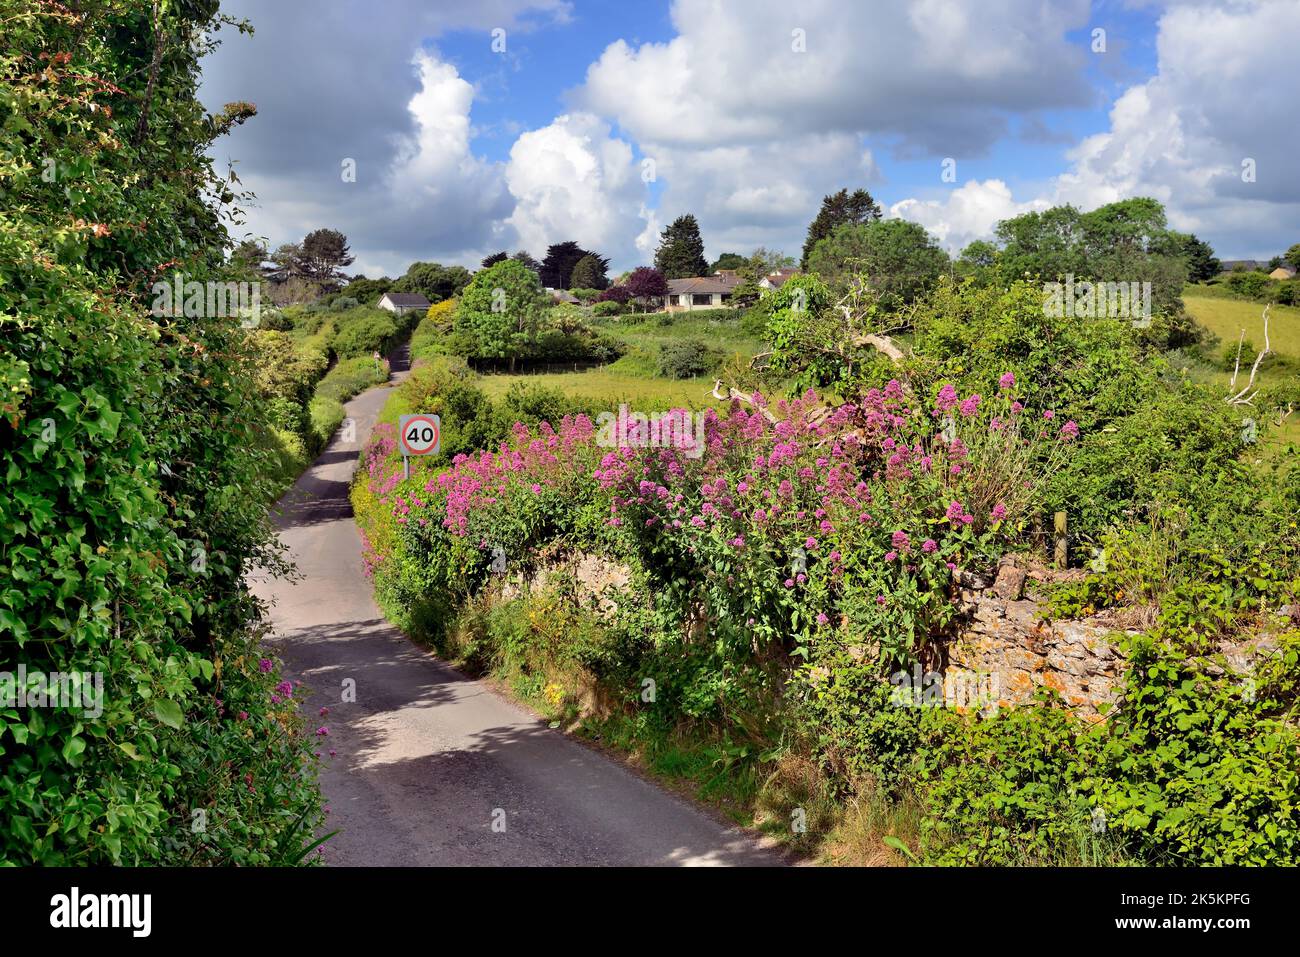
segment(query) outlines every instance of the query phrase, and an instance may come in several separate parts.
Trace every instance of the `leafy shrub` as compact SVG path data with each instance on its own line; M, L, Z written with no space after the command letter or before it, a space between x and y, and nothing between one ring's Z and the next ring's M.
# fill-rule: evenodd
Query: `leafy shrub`
M594 305L592 310L594 315L600 317L611 317L625 313L629 310L627 306L614 300L601 300Z
M662 343L660 347L658 361L658 371L661 376L673 379L691 378L706 374L717 366L721 356L699 339L686 339Z
M1271 280L1263 273L1252 271L1231 272L1222 283L1232 292L1240 297L1254 300L1261 299L1270 288Z
M369 355L378 350L382 355L387 354L398 339L401 329L399 325L406 317L398 317L388 311L362 307L341 314L337 322L337 329L333 341L334 349L340 358L350 358Z
M339 296L329 303L330 311L343 312L356 308L359 304L358 300L350 296Z
M264 308L261 312L259 328L270 331L291 331L294 327L292 319L283 311L272 308Z
M598 299L599 302L613 302L623 305L628 304L633 297L632 293L625 285L613 285L602 291Z

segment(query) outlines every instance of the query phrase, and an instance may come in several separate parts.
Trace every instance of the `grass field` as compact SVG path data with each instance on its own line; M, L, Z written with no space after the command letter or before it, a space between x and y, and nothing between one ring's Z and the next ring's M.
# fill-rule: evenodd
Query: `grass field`
M1218 353L1237 341L1244 328L1247 340L1258 349L1263 347L1263 304L1245 301L1185 294L1183 298L1188 311L1196 320L1218 336L1220 340L1214 351ZM1269 332L1271 348L1284 360L1283 364L1262 367L1257 382L1261 384L1273 384L1285 377L1295 377L1300 363L1300 308L1274 305L1270 311ZM1271 436L1273 442L1280 446L1300 442L1300 419L1296 413L1290 416ZM1244 385L1256 354L1243 351L1242 360L1243 370L1239 376L1238 387ZM1232 374L1228 371L1216 371L1209 378L1227 388Z
M616 409L621 401L643 411L653 411L675 406L695 409L722 405L710 395L714 382L711 378L671 380L616 371L611 366L580 372L530 374L486 374L477 383L491 399L501 399L515 382L558 389L569 397L591 401L594 406Z
M677 406L693 409L724 405L710 396L715 380L710 376L673 380L656 375L658 349L665 343L698 338L723 358L739 356L745 363L763 347L760 339L746 334L738 321L691 317L687 315L639 314L594 322L602 332L623 342L627 354L612 364L583 371L509 374L484 374L478 383L491 399L501 399L515 382L557 389L570 398L589 401L593 407L616 409L621 402L646 412Z
M1263 346L1263 305L1258 303L1215 297L1184 295L1184 301L1188 310L1198 321L1220 337L1224 344L1237 341L1243 328L1246 333L1246 337L1258 347ZM1269 330L1272 348L1280 354L1300 361L1300 308L1274 305L1270 312Z

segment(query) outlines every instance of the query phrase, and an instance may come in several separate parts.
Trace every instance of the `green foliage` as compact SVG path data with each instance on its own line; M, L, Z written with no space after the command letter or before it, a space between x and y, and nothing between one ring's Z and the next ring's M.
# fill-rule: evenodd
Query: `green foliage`
M0 711L0 860L11 865L269 864L322 819L309 742L292 703L270 704L278 678L271 661L259 668L257 609L243 581L252 567L282 570L264 507L278 466L263 392L297 395L305 367L257 379L258 338L284 332L249 334L225 317L150 316L143 304L160 264L175 264L193 280L226 280L224 206L235 199L233 183L215 175L208 153L214 138L253 114L249 104L231 104L218 116L207 116L196 98L198 64L218 19L215 4L163 5L153 23L149 7L100 4L79 10L8 0L0 4L6 46L0 56L0 289L0 470L6 486L0 501L0 670L99 675L103 707L3 707ZM202 834L192 832L193 810L220 808ZM153 61L155 34L176 39Z
M704 246L696 218L689 213L678 217L663 230L655 255L654 265L663 275L665 279L687 278L708 275L708 264L703 254ZM633 293L640 296L644 293Z
M866 190L858 188L851 195L846 188L825 197L817 215L809 227L802 250L800 265L805 269L809 268L809 259L812 251L819 242L829 236L842 226L857 226L880 220L882 212L880 207Z
M1262 299L1265 293L1271 286L1272 282L1265 273L1253 272L1243 272L1231 272L1224 281L1224 285L1233 293L1243 298L1254 300Z
M477 273L460 298L455 315L455 330L473 338L472 356L490 359L517 359L535 343L544 325L549 301L536 274L515 260L505 260Z
M844 332L841 315L834 310L831 292L816 274L793 277L775 291L764 297L752 311L755 325L761 318L771 349L769 368L775 375L791 377L795 391L811 388L842 388L855 379L857 371L848 350L852 347Z
M574 290L593 290L597 293L610 285L606 272L606 265L601 258L594 254L589 253L577 261L573 268L567 288Z
M1028 213L999 223L996 230L1000 251L996 262L1004 284L1023 279L1064 282L1071 275L1077 280L1152 283L1153 311L1171 317L1182 313L1181 292L1194 256L1189 251L1187 236L1168 230L1163 205L1151 198L1134 198L1111 203L1085 214L1069 205Z
M816 243L808 254L806 269L820 276L837 300L859 285L865 287L884 311L895 311L919 298L948 267L948 257L921 226L910 221L895 219L858 225L848 224L838 227L829 235Z
M356 307L340 314L336 321L336 331L332 340L333 349L340 358L367 357L378 351L385 356L419 318L415 312L398 315L381 309L366 307Z
M1179 236L1182 254L1186 263L1188 279L1191 282L1207 282L1217 277L1222 270L1221 262L1214 254L1209 244L1190 234L1185 236Z
M684 339L663 343L660 347L658 359L658 374L666 378L675 379L693 378L705 374L716 368L721 356L700 339Z
M403 276L391 284L390 288L382 291L421 294L432 303L456 297L467 286L471 279L469 271L460 266L444 266L438 263L428 262L416 262L411 265Z
M1144 343L1130 322L1110 319L1077 320L1044 310L1042 289L1034 282L1016 282L1009 289L943 280L915 315L914 350L910 371L915 381L934 383L955 380L986 395L996 391L999 377L1010 370L1023 385L1025 403L1077 422L1081 432L1080 444L1067 467L1054 480L1044 505L1050 510L1064 509L1070 513L1073 532L1084 535L1096 534L1120 518L1127 509L1163 498L1184 502L1203 492L1206 476L1216 476L1229 467L1242 448L1240 423L1216 391L1182 379Z
M345 295L354 299L362 305L374 306L385 292L393 291L394 280L384 277L377 279L363 278L350 281L342 290Z

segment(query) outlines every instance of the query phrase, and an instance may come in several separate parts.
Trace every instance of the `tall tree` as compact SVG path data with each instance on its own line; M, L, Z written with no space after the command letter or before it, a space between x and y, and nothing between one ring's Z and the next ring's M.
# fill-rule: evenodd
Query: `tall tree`
M300 243L287 243L279 246L270 254L269 259L275 265L274 276L279 279L304 278L307 274L303 250Z
M485 257L481 262L481 268L489 268L499 262L505 261L509 257L507 251L501 251Z
M861 225L880 219L882 214L880 206L865 189L858 189L851 193L845 188L833 194L824 197L821 208L809 227L802 251L800 263L802 268L807 269L810 255L815 245L842 225Z
M544 287L559 289L568 289L574 268L580 260L589 255L596 256L601 266L602 274L608 265L608 260L584 249L575 240L550 245L542 262L539 274Z
M568 289L592 289L603 290L610 284L606 273L607 262L602 261L602 257L589 253L576 263L571 274Z
M696 218L691 214L684 214L676 219L663 230L655 256L655 266L666 279L688 278L707 275L709 271L708 263L704 256L704 246Z
M710 267L710 272L716 272L720 270L737 270L743 267L746 263L746 258L738 253L731 252L727 252L720 255Z
M1204 282L1215 278L1221 271L1221 261L1215 256L1211 246L1191 233L1183 237L1180 233L1182 255L1186 262L1189 280L1195 282Z
M509 259L520 263L533 272L540 275L541 269L541 264L525 250L517 250Z
M1300 242L1291 246L1284 255L1287 262L1295 269L1300 270Z
M326 286L332 286L343 276L342 269L353 263L355 258L350 252L347 237L341 232L333 229L323 228L308 233L301 245L304 267L308 276Z

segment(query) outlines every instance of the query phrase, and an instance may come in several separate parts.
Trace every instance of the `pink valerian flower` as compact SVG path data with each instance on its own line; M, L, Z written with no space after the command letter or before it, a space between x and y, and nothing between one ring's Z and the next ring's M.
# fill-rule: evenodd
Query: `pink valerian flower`
M1024 410L1023 404L1018 401L1013 401L1010 408L1012 413L1019 413Z
M895 561L899 557L895 551L887 551L884 556L884 560L887 562L891 562Z
M999 388L1002 390L1008 390L1014 387L1016 382L1015 376L1013 372L1006 372L999 378Z
M270 659L262 658L259 662L259 670L264 673L270 672L273 667L273 663Z
M932 553L936 551L938 546L934 539L926 538L922 545L922 551L928 553Z
M816 620L818 624L823 626L829 623L830 619L825 613L818 613Z
M975 416L978 412L982 396L978 394L973 394L961 403L959 411L962 416L968 418Z
M237 717L239 721L244 721L248 719L249 713L246 711L240 710Z
M324 726L318 728L316 732L316 736L328 736L329 732L328 727Z
M935 402L935 410L938 412L947 412L957 405L958 401L958 395L955 386L947 384L940 389Z
M898 551L906 553L910 547L910 538L904 531L898 530L893 533L891 537L891 543Z
M992 510L990 516L992 520L996 522L1001 521L1006 517L1007 511L1005 506L1002 502L998 502Z
M1044 420L1051 420L1055 418L1055 412L1049 409L1044 411L1042 416Z
M944 516L950 521L960 521L965 510L963 505L957 501L953 501L948 507Z
M1064 441L1070 441L1077 437L1079 433L1079 429L1076 423L1072 420L1068 420L1060 429L1060 438Z
M291 682L285 680L276 686L276 691L283 696L287 698L291 696L293 688Z

